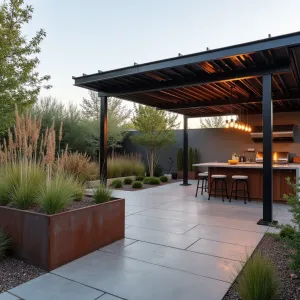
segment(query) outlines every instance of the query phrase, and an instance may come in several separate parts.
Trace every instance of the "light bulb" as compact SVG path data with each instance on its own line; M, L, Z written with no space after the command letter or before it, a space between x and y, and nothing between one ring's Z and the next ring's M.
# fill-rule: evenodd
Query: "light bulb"
M238 127L238 122L236 121L235 120L234 127L235 128L237 129Z
M234 123L232 118L230 122L230 127L234 127Z
M252 127L251 129L250 125L248 131L251 132L252 131Z
M238 129L241 130L241 124L239 122L238 127Z
M245 129L245 125L243 124L242 123L241 130L244 130Z
M225 126L225 128L229 128L229 124L227 119L226 121Z

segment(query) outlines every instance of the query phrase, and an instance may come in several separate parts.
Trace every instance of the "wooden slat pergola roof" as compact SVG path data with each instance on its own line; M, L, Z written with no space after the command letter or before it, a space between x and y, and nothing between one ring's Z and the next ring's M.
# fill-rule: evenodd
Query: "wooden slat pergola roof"
M136 65L124 68L77 77L73 77L76 86L81 87L99 92L99 96L114 96L137 103L148 105L182 114L188 117L218 116L239 113L258 114L262 113L262 75L273 73L272 84L273 108L274 113L290 111L300 111L300 32L294 33L218 49L206 51L148 63Z

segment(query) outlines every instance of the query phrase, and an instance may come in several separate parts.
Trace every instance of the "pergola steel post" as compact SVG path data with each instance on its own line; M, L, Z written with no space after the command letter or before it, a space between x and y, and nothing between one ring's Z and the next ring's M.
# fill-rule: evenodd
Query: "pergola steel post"
M263 101L263 218L257 223L263 225L267 225L273 221L273 177L272 154L272 145L273 123L273 114L272 91L272 74L267 74L263 76L263 89L262 93Z
M100 179L106 186L107 180L107 96L101 96L100 99L100 147L99 151L100 159Z
M184 116L183 129L183 181L182 185L185 186L191 185L188 182L188 117L186 116Z

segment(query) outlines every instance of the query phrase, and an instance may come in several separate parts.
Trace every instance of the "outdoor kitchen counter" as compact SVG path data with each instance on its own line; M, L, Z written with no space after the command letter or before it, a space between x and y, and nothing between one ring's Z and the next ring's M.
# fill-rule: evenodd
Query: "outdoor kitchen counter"
M263 168L263 164L261 163L239 163L235 165L232 165L228 163L210 162L208 163L201 163L193 164L193 166L200 167L209 167L236 168L248 168L261 169ZM300 164L296 164L290 163L292 164L273 164L273 169L283 169L300 170Z
M257 163L238 163L237 165L233 165L226 163L211 162L207 163L201 163L195 164L192 166L201 167L207 167L209 175L208 183L210 187L210 179L211 175L216 174L222 174L227 175L227 179L228 191L230 195L231 189L232 179L231 179L233 175L244 175L248 176L249 192L251 200L252 199L262 200L263 190L263 175L262 171L263 167L263 164ZM291 187L287 183L285 178L290 177L293 182L295 177L299 177L300 164L273 164L273 201L284 201L283 196L284 194L288 194L293 192Z

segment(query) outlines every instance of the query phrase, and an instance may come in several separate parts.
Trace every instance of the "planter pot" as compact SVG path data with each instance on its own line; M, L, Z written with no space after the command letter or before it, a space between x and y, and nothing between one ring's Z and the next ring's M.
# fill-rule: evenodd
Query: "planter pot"
M198 173L200 172L196 171L189 171L188 174L188 179L193 180L198 179ZM177 179L183 179L183 171L177 171Z
M50 271L58 267L114 242L124 238L125 224L125 199L115 199L115 200L105 203L82 208L53 215L48 215L5 207L0 207L0 228L2 227L6 233L12 237L12 248L14 256L45 270Z
M85 184L85 188L89 189L90 188L95 188L100 185L101 181L99 180L96 180L92 181L86 181ZM126 177L110 178L107 179L107 186L109 186L112 182L114 180L119 179L123 181L126 178L131 178L134 182L136 178L136 176L126 176Z

